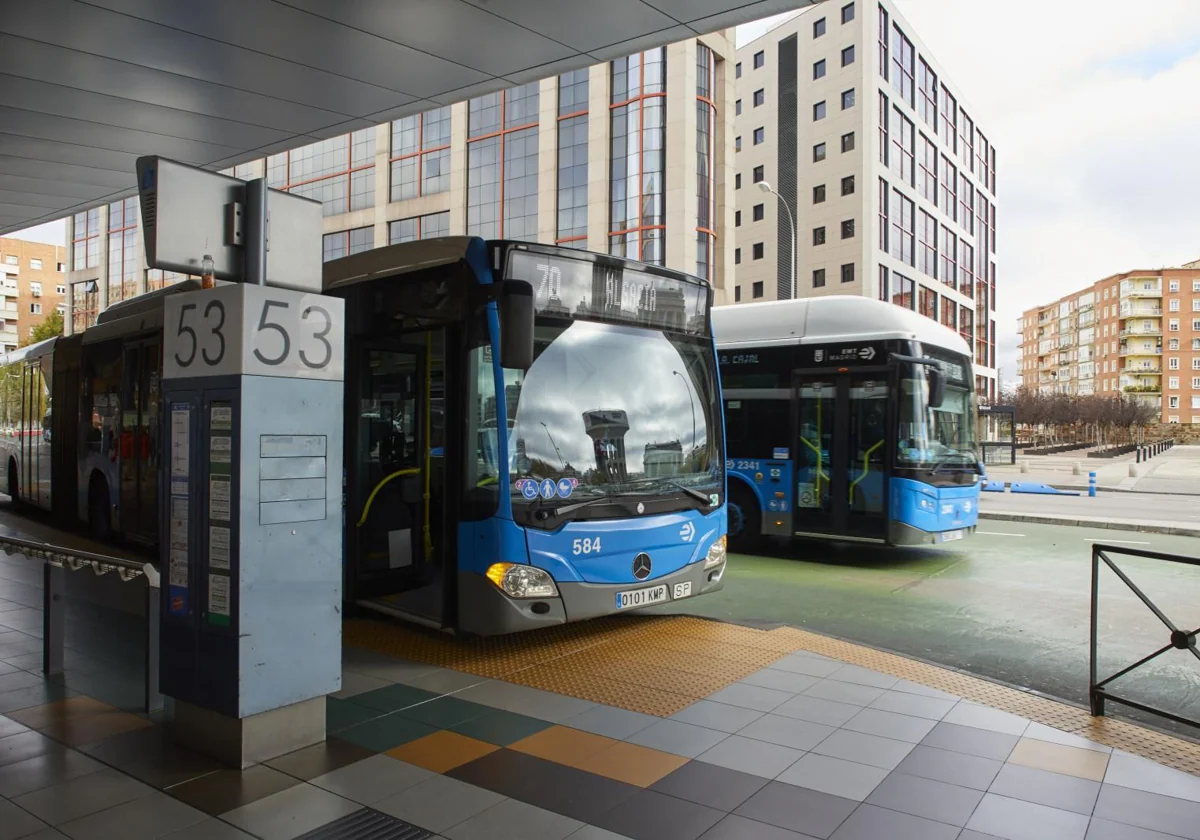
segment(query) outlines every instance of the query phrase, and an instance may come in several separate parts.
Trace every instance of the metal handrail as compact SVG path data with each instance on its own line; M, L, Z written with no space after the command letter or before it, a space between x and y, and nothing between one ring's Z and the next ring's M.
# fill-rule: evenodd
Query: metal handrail
M1200 628L1189 631L1179 629L1115 563L1109 556L1110 553L1189 565L1200 567L1200 558L1098 544L1093 544L1092 559L1090 637L1089 699L1092 716L1104 716L1105 701L1111 701L1183 724L1200 728L1200 721L1113 694L1106 686L1171 650L1189 651L1200 661L1200 653L1196 645ZM1099 574L1102 561L1154 614L1170 632L1167 644L1102 680L1098 680L1097 668L1099 592Z
M123 581L130 581L140 576L145 576L149 585L155 588L159 587L159 573L153 563L117 557L5 535L0 535L0 549L8 553L19 553L32 558L40 559L52 566L78 571L89 566L98 577L115 570Z

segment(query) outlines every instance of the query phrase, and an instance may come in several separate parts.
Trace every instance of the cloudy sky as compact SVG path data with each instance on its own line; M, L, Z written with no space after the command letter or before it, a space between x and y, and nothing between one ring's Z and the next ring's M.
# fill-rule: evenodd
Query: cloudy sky
M1016 320L1023 309L1122 270L1176 265L1200 257L1200 0L1151 0L1144 4L1100 0L894 0L971 105L971 114L998 149L998 339L1004 381L1015 379ZM739 28L738 42L758 37L772 20Z

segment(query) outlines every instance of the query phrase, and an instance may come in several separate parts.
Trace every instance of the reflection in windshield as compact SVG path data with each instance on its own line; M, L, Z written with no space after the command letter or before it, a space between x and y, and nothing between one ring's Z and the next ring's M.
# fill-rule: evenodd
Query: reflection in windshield
M708 340L656 331L576 321L568 326L537 326L535 362L528 372L505 370L505 398L511 424L510 467L514 502L621 494L683 496L677 484L715 494L721 493L723 465L713 355Z
M970 389L951 382L947 383L942 405L937 408L930 407L927 380L922 369L917 367L917 378L905 378L901 380L900 416L900 436L897 457L900 464L914 464L968 466L977 462L972 393Z

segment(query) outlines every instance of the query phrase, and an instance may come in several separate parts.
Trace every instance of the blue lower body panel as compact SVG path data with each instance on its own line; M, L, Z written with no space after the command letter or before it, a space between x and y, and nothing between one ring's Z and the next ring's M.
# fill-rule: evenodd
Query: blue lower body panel
M974 532L978 517L979 485L939 487L904 478L892 478L890 486L891 506L889 532L889 542L896 545L936 544L961 539Z

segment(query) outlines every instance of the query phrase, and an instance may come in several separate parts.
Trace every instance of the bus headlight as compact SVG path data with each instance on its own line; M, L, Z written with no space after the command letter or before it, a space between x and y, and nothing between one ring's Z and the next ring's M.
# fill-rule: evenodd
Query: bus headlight
M933 500L921 495L918 499L918 504L921 509L931 512L935 510L935 504Z
M487 578L511 598L532 598L555 597L559 594L551 576L544 570L528 565L508 563L497 563L490 566L486 573Z
M707 553L704 563L705 570L718 566L726 561L727 549L727 535L721 535L710 547Z

